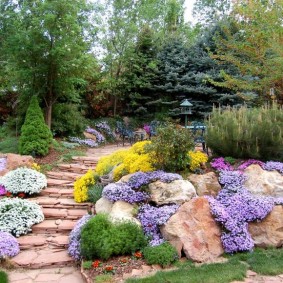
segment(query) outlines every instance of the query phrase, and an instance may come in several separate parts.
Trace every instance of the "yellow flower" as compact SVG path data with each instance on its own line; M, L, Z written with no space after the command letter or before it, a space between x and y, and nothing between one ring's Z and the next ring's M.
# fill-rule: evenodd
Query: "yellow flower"
M31 169L35 170L39 172L41 172L41 168L39 164L35 163L32 163Z
M86 174L81 177L74 182L74 200L79 203L82 202L87 201L88 197L88 187L93 184L95 183L94 175L94 171L93 170L89 170Z
M151 141L139 141L141 142L137 142L131 147L130 151L131 150L135 153L140 154L144 154L145 152L145 146L151 143Z
M188 156L189 154L190 159L190 163L189 166L191 171L195 171L195 170L200 168L202 164L207 162L208 160L208 156L206 154L199 151L189 151Z

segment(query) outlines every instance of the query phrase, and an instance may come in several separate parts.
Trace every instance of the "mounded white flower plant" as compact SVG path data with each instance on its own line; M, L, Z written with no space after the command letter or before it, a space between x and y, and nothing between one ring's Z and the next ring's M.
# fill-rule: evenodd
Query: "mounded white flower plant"
M31 231L32 225L42 222L44 220L44 216L40 206L37 204L30 201L18 198L4 198L0 200L0 231L4 232L8 232L12 234L17 237L21 235L26 234Z
M45 187L47 186L47 180L45 175L35 170L24 167L20 168L18 168L7 173L2 177L0 179L0 184L4 186L7 191L12 193L13 194L17 194L23 192L30 195L38 193Z

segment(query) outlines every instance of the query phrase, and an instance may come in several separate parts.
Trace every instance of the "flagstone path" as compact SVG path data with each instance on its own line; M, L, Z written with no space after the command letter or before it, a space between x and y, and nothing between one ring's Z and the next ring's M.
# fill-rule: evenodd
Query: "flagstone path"
M92 204L88 203L79 204L74 202L73 197L73 183L75 179L85 174L90 168L94 169L100 157L110 154L118 149L130 147L126 146L109 145L107 146L88 150L86 156L73 157L71 164L60 164L56 170L47 173L48 185L37 197L30 199L42 206L45 217L44 221L32 227L32 233L18 238L21 250L20 254L13 258L11 262L19 268L8 272L9 280L10 283L80 283L85 282L78 267L71 257L67 254L68 238L69 234L78 219L89 211L93 209ZM283 283L283 274L278 276L261 276L249 270L245 281L241 281L247 283ZM140 270L133 270L137 273L129 274L139 276L144 275ZM238 280L233 283L241 283Z
M69 283L79 283L84 281L72 258L67 254L68 236L78 219L93 209L92 203L76 203L73 198L73 184L76 179L84 174L90 169L94 169L100 157L110 154L118 149L129 147L127 146L107 145L107 146L88 150L86 156L79 156L73 157L71 164L59 164L55 171L47 172L47 188L42 191L38 196L28 200L38 203L42 207L45 218L43 222L37 224L32 227L32 233L22 236L18 238L21 252L10 261L19 268L9 273L10 283L48 282Z

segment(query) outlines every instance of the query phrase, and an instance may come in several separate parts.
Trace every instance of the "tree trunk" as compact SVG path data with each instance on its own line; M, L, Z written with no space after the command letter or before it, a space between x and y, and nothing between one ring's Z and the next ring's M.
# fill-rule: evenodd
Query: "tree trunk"
M51 129L52 113L52 103L49 103L46 108L46 123L49 128L50 129Z

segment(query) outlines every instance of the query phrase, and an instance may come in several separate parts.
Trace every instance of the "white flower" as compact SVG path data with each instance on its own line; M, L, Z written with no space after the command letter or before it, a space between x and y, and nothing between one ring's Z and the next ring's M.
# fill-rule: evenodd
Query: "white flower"
M11 171L6 174L2 177L0 179L0 184L4 186L7 191L12 193L13 194L17 194L21 192L23 192L27 194L32 194L39 193L43 188L47 186L47 180L44 174L41 173L35 170L27 168L18 168L16 169Z

